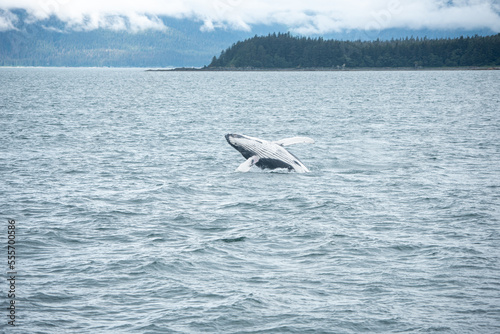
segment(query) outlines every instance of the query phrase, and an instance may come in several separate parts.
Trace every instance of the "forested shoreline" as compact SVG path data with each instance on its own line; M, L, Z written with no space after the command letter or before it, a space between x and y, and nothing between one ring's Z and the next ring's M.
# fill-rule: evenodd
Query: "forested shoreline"
M451 39L438 39L416 38L394 39L386 41L352 41L326 40L322 38L298 37L293 36L289 33L280 33L263 36L257 36L234 44L226 50L222 51L219 57L214 56L211 63L203 69L209 70L250 69L310 69L314 68L329 69L368 68L440 68L500 66L500 34L489 36L462 37Z

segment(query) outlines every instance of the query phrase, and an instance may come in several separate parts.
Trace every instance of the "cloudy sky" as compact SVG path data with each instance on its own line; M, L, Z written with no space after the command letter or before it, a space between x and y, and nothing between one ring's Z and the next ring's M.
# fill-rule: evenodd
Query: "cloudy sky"
M28 21L32 22L54 16L67 23L68 28L89 30L99 28L104 28L116 30L127 29L135 31L146 29L168 29L159 17L169 17L193 19L200 22L200 29L206 31L217 29L233 29L250 31L255 24L280 24L286 26L293 32L303 34L322 34L352 30L382 30L390 28L447 30L461 29L470 30L489 29L495 32L500 32L500 0L314 0L139 0L0 0L0 31L14 29L19 20L12 9L25 9L29 15Z

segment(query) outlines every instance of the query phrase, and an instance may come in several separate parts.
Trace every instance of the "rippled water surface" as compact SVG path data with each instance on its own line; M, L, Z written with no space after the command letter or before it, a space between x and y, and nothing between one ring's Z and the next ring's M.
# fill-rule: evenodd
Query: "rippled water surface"
M7 219L17 220L16 331L20 333L277 333L500 332L500 71L348 72L149 72L139 69L0 68L0 211L4 234L2 275L6 279ZM233 132L273 140L300 135L314 138L316 143L288 147L312 172L303 174L255 169L243 174L234 171L245 159L225 141L224 134ZM2 283L3 312L0 329L7 332L7 283Z

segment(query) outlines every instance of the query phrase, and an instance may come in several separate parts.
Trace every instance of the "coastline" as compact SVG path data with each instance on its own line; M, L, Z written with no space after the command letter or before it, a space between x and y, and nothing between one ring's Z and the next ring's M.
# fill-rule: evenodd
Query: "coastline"
M175 67L163 68L133 67L120 67L98 66L0 66L0 69L16 69L23 68L32 69L30 68L43 69L57 68L64 69L112 69L133 69L142 70L148 72L180 72L184 71L189 72L259 72L304 72L325 71L329 72L362 71L472 71L477 70L481 71L486 70L500 70L500 66L474 66L452 67L421 67L417 68L411 67L377 67L355 68L346 68L342 69L332 68L254 68L250 67L240 68L209 68L205 67L201 68L195 67L185 67L173 68Z
M333 72L356 71L451 71L486 70L500 70L500 66L486 66L482 67L476 66L465 66L461 67L420 67L416 68L412 67L380 67L346 68L266 68L242 67L241 68L231 67L209 68L210 67L196 68L192 67L169 68L147 69L148 72L164 72L169 71L180 72L184 71L193 72L200 72L198 71L207 72L302 72L325 71Z

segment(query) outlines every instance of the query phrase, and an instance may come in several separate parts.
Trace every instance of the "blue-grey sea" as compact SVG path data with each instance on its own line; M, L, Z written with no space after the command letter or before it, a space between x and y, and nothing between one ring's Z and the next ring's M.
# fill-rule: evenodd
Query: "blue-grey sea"
M1 281L0 331L23 333L399 333L403 332L500 333L500 71L371 71L293 72L150 72L138 69L70 68L0 68L0 157ZM298 144L288 147L312 172L303 174L282 170L266 171L254 167L247 174L234 171L245 160L223 137L230 132L271 140L303 135L315 139L315 144ZM16 327L8 325L7 219L16 220Z

